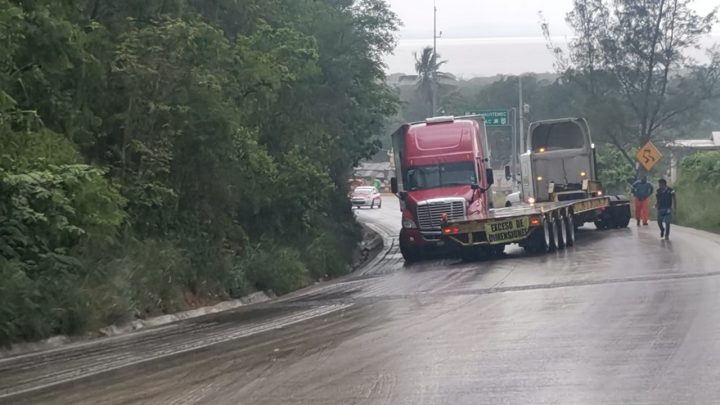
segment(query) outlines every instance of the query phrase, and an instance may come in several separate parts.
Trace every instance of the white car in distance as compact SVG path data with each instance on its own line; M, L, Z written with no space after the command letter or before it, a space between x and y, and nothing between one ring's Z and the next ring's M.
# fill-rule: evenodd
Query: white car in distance
M382 202L382 198L379 192L376 187L368 186L361 186L354 189L351 195L351 202L353 207L368 207L372 209L376 207L381 209Z

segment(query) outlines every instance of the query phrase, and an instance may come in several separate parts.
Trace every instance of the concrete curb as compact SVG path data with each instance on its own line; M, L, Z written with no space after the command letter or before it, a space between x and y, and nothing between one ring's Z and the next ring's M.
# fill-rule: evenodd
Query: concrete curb
M0 349L0 358L57 348L73 343L118 336L148 328L161 326L188 319L196 318L206 315L230 310L249 305L266 302L275 298L274 294L259 291L238 299L223 301L211 306L201 307L190 310L144 319L138 319L122 325L111 325L87 334L73 337L62 335L53 336L41 341L14 344L10 349Z
M359 250L360 257L354 261L351 270L351 274L365 267L372 262L375 257L382 252L385 245L383 237L375 230L364 223L359 223L363 229L363 239L360 243Z
M144 320L136 320L121 326L112 325L98 330L102 336L114 336L151 327L155 327L165 325L187 319L195 318L206 315L225 311L253 304L266 302L274 298L274 295L270 295L264 292L260 291L238 299L221 302L212 306L203 307L171 314L162 315Z

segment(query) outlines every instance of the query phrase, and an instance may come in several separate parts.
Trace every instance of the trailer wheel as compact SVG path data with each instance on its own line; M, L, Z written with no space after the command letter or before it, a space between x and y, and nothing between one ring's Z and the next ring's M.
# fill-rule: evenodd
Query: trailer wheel
M465 262L472 262L481 260L487 257L488 253L484 247L476 246L471 246L469 247L463 247L460 253L461 259Z
M547 253L553 251L552 240L551 220L547 217L545 217L542 227L534 230L527 242L521 245L527 253Z
M567 245L568 233L566 225L565 217L561 216L556 218L558 233L558 238L556 238L558 242L556 247L560 250L564 249Z
M500 257L504 256L505 246L506 245L496 245L491 248L491 255L492 255L496 257Z
M573 215L572 213L568 213L568 214L565 218L563 226L567 229L567 236L565 240L566 246L573 246L575 242L575 232L576 228L575 227Z
M547 253L552 251L552 235L551 224L547 217L543 220L543 225L541 231L537 240L532 246L532 250L538 253Z
M551 239L549 251L554 251L558 249L560 245L559 234L558 220L556 218L552 218L550 221L551 235L552 239Z

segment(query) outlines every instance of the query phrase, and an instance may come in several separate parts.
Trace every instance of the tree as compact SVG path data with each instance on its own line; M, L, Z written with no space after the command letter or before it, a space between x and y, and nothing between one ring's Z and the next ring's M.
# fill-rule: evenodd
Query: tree
M120 2L93 0L0 0L0 212L0 241L0 269L2 305L0 309L0 344L58 333L75 333L87 328L178 309L197 302L241 295L253 289L271 289L282 294L318 278L345 273L360 233L346 196L348 175L357 161L376 153L386 120L396 112L397 96L385 83L383 56L394 48L397 19L384 0L131 0Z
M435 53L433 47L425 47L420 54L414 53L416 75L404 76L401 81L413 80L416 84L416 90L423 100L427 107L428 112L427 117L432 117L438 112L439 98L441 93L455 87L456 77L449 73L441 72L440 69L447 61L445 60L439 61L440 55Z
M573 9L566 18L575 35L566 53L548 41L556 56L556 66L564 78L578 84L584 93L584 110L598 122L602 122L602 133L623 155L631 164L635 161L626 151L631 147L638 147L649 141L672 136L672 129L684 124L686 116L706 100L720 98L720 51L716 48L706 50L710 61L702 66L687 56L687 51L699 47L699 38L709 33L717 19L715 11L701 16L691 8L692 0L661 0L653 1L631 0L575 0ZM544 22L542 27L549 41L549 26Z

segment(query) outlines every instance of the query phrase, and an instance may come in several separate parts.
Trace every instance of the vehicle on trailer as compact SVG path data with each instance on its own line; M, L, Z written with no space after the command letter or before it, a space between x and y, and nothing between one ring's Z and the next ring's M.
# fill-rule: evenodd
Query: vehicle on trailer
M368 207L372 209L376 207L381 209L382 203L382 199L381 195L376 187L372 186L361 186L355 188L351 194L350 200L353 207Z
M631 217L629 200L623 196L606 196L597 177L595 149L586 120L581 118L564 118L531 123L524 143L528 151L520 156L521 172L521 191L518 204L456 219L448 219L443 226L443 235L457 244L469 249L487 250L493 247L516 243L531 252L546 252L571 246L575 241L575 230L585 223L592 222L600 229L627 227Z
M505 207L509 207L513 205L517 205L522 203L522 192L520 191L514 191L506 196L504 205Z

